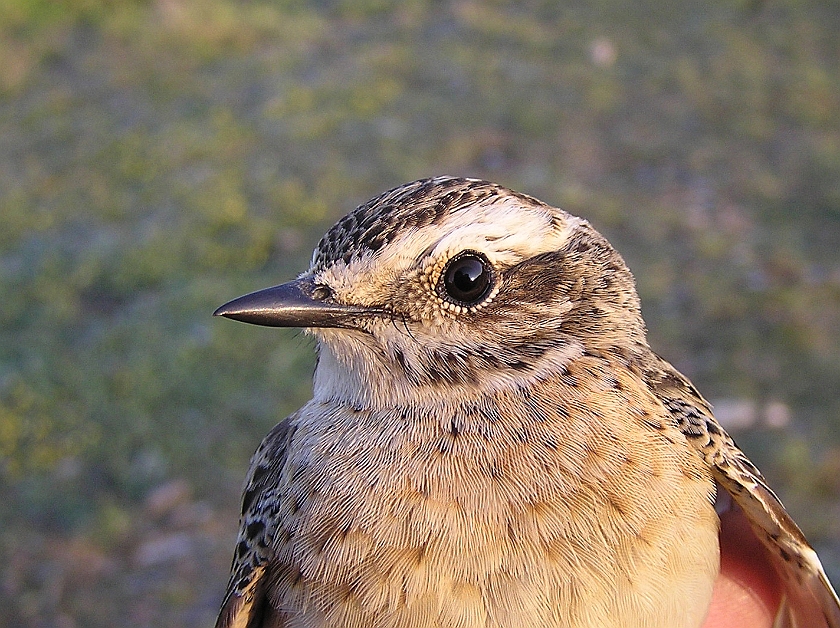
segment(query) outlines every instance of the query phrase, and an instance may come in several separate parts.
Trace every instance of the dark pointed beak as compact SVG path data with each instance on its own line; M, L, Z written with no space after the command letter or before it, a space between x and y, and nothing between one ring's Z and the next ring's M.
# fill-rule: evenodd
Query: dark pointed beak
M342 305L324 301L326 290L318 287L307 277L245 295L231 301L218 308L213 315L258 325L278 327L356 328L353 322L379 312L370 308Z

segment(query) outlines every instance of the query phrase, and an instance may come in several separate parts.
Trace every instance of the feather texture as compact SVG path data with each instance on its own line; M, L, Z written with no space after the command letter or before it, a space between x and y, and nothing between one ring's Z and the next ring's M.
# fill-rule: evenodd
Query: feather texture
M268 434L250 463L230 581L216 628L481 628L701 628L709 606L719 563L717 512L727 494L742 512L778 574L783 593L775 622L778 628L840 628L840 605L814 551L757 469L713 417L712 409L688 380L649 348L633 278L619 254L586 222L532 198L483 181L438 176L396 188L357 208L326 233L315 251L310 269L294 282L242 297L219 309L216 314L258 324L307 327L319 340L313 399Z

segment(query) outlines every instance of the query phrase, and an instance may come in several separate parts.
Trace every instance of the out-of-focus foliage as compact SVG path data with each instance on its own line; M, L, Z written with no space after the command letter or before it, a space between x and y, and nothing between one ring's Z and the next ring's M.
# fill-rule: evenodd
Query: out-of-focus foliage
M834 581L840 574L840 69L840 11L833 1L520 2L137 0L0 0L0 601L0 626L204 626L213 623L235 534L238 491L249 455L268 428L308 397L313 343L299 334L210 319L213 308L233 296L289 278L304 269L317 237L340 215L380 191L419 177L444 173L488 177L587 217L622 250L637 275L653 343L729 415L749 425L736 435L769 476L824 557Z

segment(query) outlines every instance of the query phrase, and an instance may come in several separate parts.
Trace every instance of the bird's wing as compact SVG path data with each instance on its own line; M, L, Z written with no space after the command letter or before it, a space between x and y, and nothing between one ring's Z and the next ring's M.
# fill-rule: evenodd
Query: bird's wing
M658 366L645 374L649 387L665 406L686 438L701 454L712 469L716 480L730 495L746 516L754 533L767 549L768 558L780 576L784 594L773 628L840 628L840 601L830 583L817 556L778 498L767 485L763 476L715 419L710 406L689 381L662 359Z
M279 481L291 437L294 431L289 417L277 425L265 438L252 458L243 493L240 528L231 568L231 574L224 600L216 624L216 628L266 628L273 624L266 619L274 613L268 606L266 595L266 585L269 579L268 567L272 551L271 544L277 523L271 506L278 502L276 493L279 489Z

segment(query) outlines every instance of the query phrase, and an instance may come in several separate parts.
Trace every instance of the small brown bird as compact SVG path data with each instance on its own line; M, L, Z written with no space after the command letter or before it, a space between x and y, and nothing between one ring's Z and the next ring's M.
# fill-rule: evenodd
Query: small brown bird
M711 408L688 380L649 348L633 278L619 254L585 221L539 201L485 181L440 177L412 182L369 201L339 221L318 243L309 269L294 281L235 299L215 314L259 325L305 328L319 339L313 399L273 429L253 456L244 491L240 532L217 628L451 628L700 628L707 614L720 563L718 511L740 508L782 585L776 621L778 628L840 628L840 605L815 553L761 475L713 417Z

